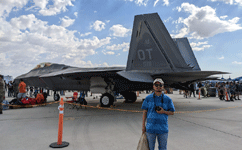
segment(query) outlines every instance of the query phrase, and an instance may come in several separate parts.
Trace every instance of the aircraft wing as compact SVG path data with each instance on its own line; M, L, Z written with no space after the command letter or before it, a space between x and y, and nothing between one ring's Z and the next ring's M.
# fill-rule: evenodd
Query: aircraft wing
M154 74L152 75L154 78L159 77L163 79L168 84L172 84L177 82L184 83L190 81L190 82L192 81L193 82L205 79L210 76L212 75L219 74L229 74L228 72L214 71L188 71L186 72L176 72L168 73Z
M116 72L120 71L125 70L125 67L98 67L96 68L72 68L68 69L55 72L47 74L42 75L40 76L41 78L50 77L58 76L62 76L66 75L65 76L69 75L69 76L73 75L82 74L84 76L83 74L85 74L85 76L91 76L106 73Z

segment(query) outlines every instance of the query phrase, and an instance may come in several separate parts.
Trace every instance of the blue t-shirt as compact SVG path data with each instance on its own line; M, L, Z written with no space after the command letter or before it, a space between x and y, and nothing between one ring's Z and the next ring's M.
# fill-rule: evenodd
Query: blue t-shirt
M147 119L146 128L146 132L151 133L155 133L159 134L168 133L168 115L164 114L158 114L155 110L155 104L156 106L160 106L166 111L170 111L174 112L175 110L174 104L173 103L171 99L167 95L163 94L160 96L156 96L156 94L154 98L154 93L148 95L144 101L141 109L143 109L147 110ZM163 104L162 101L162 95L163 97Z

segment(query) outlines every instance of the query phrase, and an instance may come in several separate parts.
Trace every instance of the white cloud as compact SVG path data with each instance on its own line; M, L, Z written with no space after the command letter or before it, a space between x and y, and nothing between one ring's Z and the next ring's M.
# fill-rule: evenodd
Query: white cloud
M225 16L220 16L221 19L224 19L228 17L227 15L223 15Z
M223 2L227 4L234 5L242 5L242 0L212 0L210 1L215 2L219 1Z
M169 0L163 0L164 4L162 4L168 6L169 4Z
M37 18L32 14L28 15L24 15L10 19L8 23L4 18L0 18L1 25L0 28L0 42L1 46L0 53L0 64L1 68L4 72L2 73L12 75L15 77L28 71L34 68L36 64L43 62L56 62L71 65L75 64L75 61L84 59L87 56L96 54L96 49L103 47L109 44L111 39L112 38L108 37L101 39L95 36L89 39L79 39L74 35L77 31L68 30L62 26L52 25L48 25L48 22L41 20ZM86 63L86 66L90 65L90 63ZM8 66L11 66L11 69L8 69Z
M101 47L110 43L111 38L109 37L107 37L103 39L99 40L98 37L94 36L93 35L93 39L81 39L80 42L80 47L79 45L78 49L96 49Z
M184 19L181 17L179 17L178 20L172 21L172 24L178 24L183 23Z
M107 67L109 67L108 63L104 62L102 65L102 66Z
M159 1L160 0L155 0L153 7L154 6L155 8L156 5Z
M34 3L36 7L39 7L42 11L42 9L46 9L46 7L49 2L49 0L33 0Z
M172 17L168 17L165 21L164 19L164 22L168 22L173 19Z
M189 33L188 30L188 28L184 27L186 28L182 28L179 32L179 34L175 35L172 34L172 37L175 38L181 38L185 36Z
M107 46L106 49L111 50L119 50L123 49L123 51L128 51L129 49L129 43L122 42L124 43L120 44L117 44L119 45L114 44L110 46Z
M230 22L232 24L236 24L239 20L241 18L238 17L236 17L230 20L227 21Z
M201 42L195 43L193 42L189 44L193 47L203 45L208 44L208 41L204 41L206 42Z
M234 64L242 65L242 62L239 62L235 61L231 63Z
M98 67L109 67L108 63L105 62L101 64L94 64L90 61L84 61L77 58L76 58L74 62L75 64L81 67L89 68Z
M81 34L78 32L81 37L87 36L91 34L92 34L92 32L88 32L83 34Z
M112 36L123 37L125 37L129 35L128 33L132 30L126 28L119 24L115 25L113 25L110 29L111 33L112 31Z
M239 20L238 16L228 21L224 20L220 20L220 18L216 16L216 10L209 6L205 6L200 8L195 6L195 5L187 3L183 3L178 9L178 11L182 11L182 10L190 14L190 16L184 19L183 22L185 26L185 27L181 29L180 33L176 36L180 35L184 36L190 33L191 33L192 37L194 38L201 39L211 37L217 34L227 32L231 32L242 29L242 27L238 24L236 24Z
M190 44L192 48L192 50L197 51L205 51L203 50L212 46L210 45L208 45L208 41L204 41L206 42L199 42L195 43L195 42L190 43Z
M146 6L149 0L124 0L124 1L128 1L133 2L134 1L136 5L137 4L138 6L142 6L142 5Z
M9 14L13 9L13 7L15 11L22 8L27 4L29 0L1 0L0 3L0 16L7 17Z
M74 12L74 14L76 17L77 19L78 15L78 12Z
M50 0L33 0L33 3L34 2L36 7L40 8L39 13L43 15L44 16L50 16L58 14L61 12L66 12L67 10L67 6L75 6L71 2L76 0L53 0L53 5L48 5L49 1Z
M224 56L219 57L221 58L217 58L221 60L224 59Z
M90 28L94 28L95 31L100 31L104 29L105 29L105 23L101 21L97 20L90 26Z
M62 20L61 25L61 26L65 27L69 27L71 25L75 22L75 19L71 19L67 16L63 17L65 18L61 18L61 22Z
M116 54L112 51L109 51L103 50L102 53L106 55L113 55Z

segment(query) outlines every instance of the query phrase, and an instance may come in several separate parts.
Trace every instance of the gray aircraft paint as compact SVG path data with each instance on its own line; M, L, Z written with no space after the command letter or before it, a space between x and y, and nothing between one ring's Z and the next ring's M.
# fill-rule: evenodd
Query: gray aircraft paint
M166 72L174 72L183 70L192 70L187 65L178 48L177 47L157 13L152 14L148 14L140 15L135 16L131 41L129 54L128 58L126 71L135 70L151 70L154 72L156 71L165 73Z
M186 62L186 64L193 68L193 70L197 70L199 71L201 70L197 61L197 59L196 59L191 47L187 38L175 38L173 39L178 48L181 53L181 54Z

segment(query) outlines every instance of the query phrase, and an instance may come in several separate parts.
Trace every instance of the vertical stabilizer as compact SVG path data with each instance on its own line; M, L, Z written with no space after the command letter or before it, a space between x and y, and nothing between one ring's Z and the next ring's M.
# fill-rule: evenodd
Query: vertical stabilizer
M197 61L197 59L196 59L191 47L187 38L177 38L173 39L175 42L182 55L186 62L188 66L192 67L193 69L194 70L201 71L201 70Z
M149 14L139 15L135 16L131 40L129 53L126 71L134 70L150 70L162 72L174 72L184 70L192 70L187 65L179 50L162 22L158 14L154 13L155 14Z

